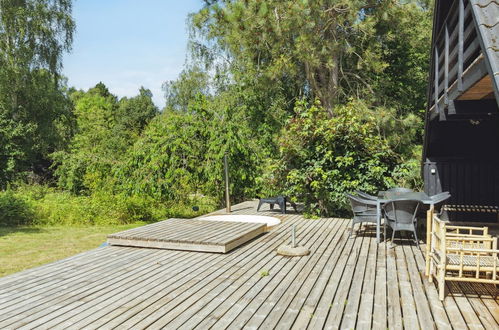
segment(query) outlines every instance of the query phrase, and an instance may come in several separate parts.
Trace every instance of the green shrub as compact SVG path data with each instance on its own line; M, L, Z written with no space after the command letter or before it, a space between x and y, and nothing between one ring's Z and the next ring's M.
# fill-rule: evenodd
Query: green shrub
M33 211L28 203L24 199L17 197L12 190L8 189L8 190L0 192L0 225L5 226L10 226L27 225L32 223L33 217Z
M54 191L54 192L46 194L44 198L32 202L35 212L36 217L35 222L39 225L94 225L127 224L139 221L151 222L159 220L161 217L156 206L152 201L138 198L139 197L127 197L119 195L108 195L96 193L90 196L75 196L70 193Z
M284 191L284 183L286 178L282 176L284 172L280 167L284 164L278 160L280 159L267 158L261 166L261 170L262 174L256 178L256 186L258 197L265 197L282 195Z
M130 196L123 194L112 194L105 192L98 192L88 196L79 196L42 185L22 185L15 189L0 192L0 225L23 225L27 224L40 225L57 225L76 226L99 225L111 225L128 224L138 222L153 222L175 217L188 218L197 216L211 212L216 208L215 200L199 195L188 196L183 203L159 202L150 197L134 195ZM193 206L198 206L198 211L192 210Z
M421 164L422 146L419 146L414 147L412 154L407 160L402 160L401 164L397 165L394 170L392 174L397 186L413 188L415 190L424 190L424 184L421 175Z
M386 140L379 135L375 117L365 104L359 101L352 101L347 104L338 106L334 110L334 116L330 117L324 109L317 104L309 105L303 101L296 104L296 114L282 131L280 142L281 154L280 177L288 195L305 203L305 211L312 215L344 215L348 209L344 193L359 189L370 192L377 191L393 184L391 173L396 163L396 159Z
M141 88L138 96L130 98L123 98L118 102L116 97L112 95L104 84L100 83L86 92L76 91L71 96L74 103L74 113L76 120L76 133L67 148L52 154L54 175L58 178L58 186L71 192L89 194L102 189L106 189L109 185L109 177L112 171L120 162L121 158L138 137L147 124L158 112L152 101L151 91Z
M164 208L166 213L164 218L191 218L202 215L212 212L216 210L218 206L218 204L215 198L208 197L201 195L193 195L188 196L188 200L181 203L173 202L168 202L164 204ZM199 207L197 211L192 208L195 206Z
M116 168L115 173L118 189L128 196L141 195L150 196L156 200L182 200L191 193L195 192L201 185L202 158L205 152L203 120L198 120L196 116L188 114L178 114L173 112L161 115L153 119L141 138L127 152L124 163Z
M228 155L231 195L237 202L254 196L255 179L258 175L256 151L257 147L250 137L251 132L241 119L231 117L237 115L226 109L227 113L212 113L200 100L199 109L184 113L166 111L152 120L136 143L125 154L123 163L114 169L114 180L117 190L129 196L140 195L148 196L160 201L180 203L189 203L188 197L192 194L202 194L212 196L220 203L224 198L224 174L223 159L226 152Z

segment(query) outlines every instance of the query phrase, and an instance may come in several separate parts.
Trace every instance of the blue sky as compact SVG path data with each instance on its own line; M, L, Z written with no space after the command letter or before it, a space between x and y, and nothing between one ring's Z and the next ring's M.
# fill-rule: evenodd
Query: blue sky
M186 22L187 15L200 9L202 5L202 0L74 0L73 15L76 22L76 30L72 52L64 56L63 63L64 67L63 72L68 79L68 84L79 89L88 89L101 81L109 88L111 92L119 97L136 95L141 85L153 91L155 104L161 107L165 106L161 85L164 81L176 79L183 67L186 55L188 34Z

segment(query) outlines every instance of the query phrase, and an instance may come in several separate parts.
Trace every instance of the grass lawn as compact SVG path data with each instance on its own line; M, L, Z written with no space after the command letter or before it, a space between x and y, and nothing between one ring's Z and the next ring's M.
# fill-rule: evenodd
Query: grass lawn
M0 277L68 257L78 253L98 247L105 242L108 234L144 225L144 223L136 223L136 224L113 226L64 227L0 227Z

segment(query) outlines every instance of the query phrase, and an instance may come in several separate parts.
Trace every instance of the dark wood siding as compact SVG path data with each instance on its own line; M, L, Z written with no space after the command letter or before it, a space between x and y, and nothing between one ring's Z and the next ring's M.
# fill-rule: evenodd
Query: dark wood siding
M495 160L483 161L459 159L431 159L424 162L424 169L425 193L432 195L445 191L449 191L453 195L447 203L453 205L471 205L494 206L499 205L499 161ZM474 213L465 215L461 214L462 220L457 214L452 220L481 221L497 221L497 214L493 213Z

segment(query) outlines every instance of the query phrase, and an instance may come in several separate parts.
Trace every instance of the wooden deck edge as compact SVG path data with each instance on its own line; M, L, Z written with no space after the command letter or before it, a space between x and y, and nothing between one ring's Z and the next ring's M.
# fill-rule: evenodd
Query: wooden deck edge
M158 249L179 250L186 251L207 252L222 253L226 253L226 246L222 245L218 245L212 244L208 245L204 244L182 243L176 242L154 241L147 240L131 239L126 239L108 238L108 242L110 245L127 246L135 247L152 248Z
M264 225L262 225L254 230L231 242L225 245L225 252L223 253L226 253L243 244L265 233L266 233L266 228L268 228Z
M203 252L226 253L266 232L266 226L262 224L262 225L234 240L225 244L219 243L196 243L190 242L168 241L149 240L137 238L132 238L108 237L108 244L118 246L125 246L149 248L177 250Z

